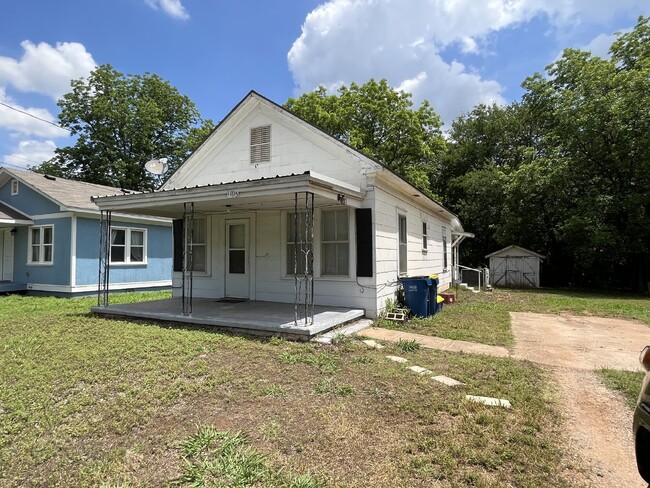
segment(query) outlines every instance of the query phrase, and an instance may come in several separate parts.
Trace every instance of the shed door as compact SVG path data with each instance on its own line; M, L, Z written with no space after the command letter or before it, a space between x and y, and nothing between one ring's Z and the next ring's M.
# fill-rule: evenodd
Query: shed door
M250 272L249 259L249 226L248 219L226 220L226 249L225 292L225 296L229 297L244 298L249 298L250 294L249 287Z
M490 271L493 285L498 286L516 288L520 288L537 287L536 267L535 265L537 257L531 256L504 256L502 257L493 257L491 262L493 267Z

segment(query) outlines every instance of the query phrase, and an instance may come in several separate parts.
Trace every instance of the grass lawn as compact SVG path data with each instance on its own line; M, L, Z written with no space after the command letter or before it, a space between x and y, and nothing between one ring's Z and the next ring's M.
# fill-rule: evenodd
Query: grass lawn
M575 315L590 315L638 320L650 325L650 300L646 297L636 295L608 294L567 290L513 290L497 289L492 292L475 294L470 292L459 291L457 303L444 307L440 313L425 319L411 319L406 324L380 319L375 322L377 326L452 339L509 347L513 346L514 340L510 326L509 312L568 313Z
M632 410L635 408L645 373L644 372L616 370L612 369L601 369L596 371L602 381L608 388L622 393L628 405Z
M394 345L378 353L345 339L334 346L291 343L280 339L263 340L220 333L210 329L104 319L87 314L94 299L63 299L10 296L0 300L0 486L173 486L340 487L407 487L458 486L497 487L578 486L585 478L566 450L557 412L549 393L549 379L535 366L511 360L417 349L404 353ZM383 358L393 352L416 364L467 383L458 389L446 387ZM492 408L464 401L465 393L510 399L513 409ZM144 299L144 294L113 295L113 301Z

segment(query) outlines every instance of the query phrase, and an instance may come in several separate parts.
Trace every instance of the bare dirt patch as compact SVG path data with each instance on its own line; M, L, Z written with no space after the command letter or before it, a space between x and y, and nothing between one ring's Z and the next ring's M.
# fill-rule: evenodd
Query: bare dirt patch
M638 353L650 340L650 331L646 325L626 320L589 317L562 316L530 313L511 313L512 327L515 338L514 356L544 365L553 375L557 382L557 392L566 422L568 436L575 451L591 469L591 486L604 488L613 486L642 487L646 486L638 475L634 459L633 441L631 431L632 413L620 395L605 388L592 371L597 368L605 367L627 370L639 370Z

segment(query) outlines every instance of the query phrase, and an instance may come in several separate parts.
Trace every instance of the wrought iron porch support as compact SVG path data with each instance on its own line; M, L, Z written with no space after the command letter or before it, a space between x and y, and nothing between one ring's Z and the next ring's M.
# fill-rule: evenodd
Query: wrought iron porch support
M193 239L194 217L194 202L184 202L183 225L183 238L184 242L183 247L182 285L182 311L184 315L192 315L193 286L193 266L192 257Z
M295 248L294 257L294 324L307 326L313 324L314 312L314 293L313 264L314 254L313 249L314 231L313 227L314 219L314 194L310 192L304 192L304 210L299 213L299 194L297 191L294 195L294 234L293 238ZM299 275L298 262L302 263L303 272ZM302 217L302 229L299 224Z
M100 228L99 251L98 292L98 306L107 307L109 303L110 263L111 229L111 210L102 210L100 214Z

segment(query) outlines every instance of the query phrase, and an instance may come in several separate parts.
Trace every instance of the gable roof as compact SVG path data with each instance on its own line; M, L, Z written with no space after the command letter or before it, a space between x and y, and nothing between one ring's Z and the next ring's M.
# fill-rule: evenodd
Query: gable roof
M536 256L543 260L546 257L535 252L516 245L511 245L504 248L494 252L485 256L487 258L512 250L518 250L522 253Z
M10 170L6 168L0 168L0 186L8 180L14 178L59 205L62 210L69 210L78 209L94 211L100 211L90 197L100 194L132 193L129 191L124 191L113 187L55 177L26 170Z
M192 161L194 154L198 153L227 123L231 119L251 100L255 100L264 104L276 111L305 125L315 131L323 137L359 159L368 166L376 168L380 171L387 173L392 181L409 189L409 193L417 192L418 196L423 197L437 208L441 209L455 221L454 226L462 232L462 225L456 214L418 189L380 161L369 156L331 135L282 106L251 89L247 95L238 102L235 106L216 126L200 146L193 151L186 159L164 182L159 188L167 190L172 189L167 186L181 168Z
M0 224L12 224L18 222L31 222L31 217L1 202L0 203Z

